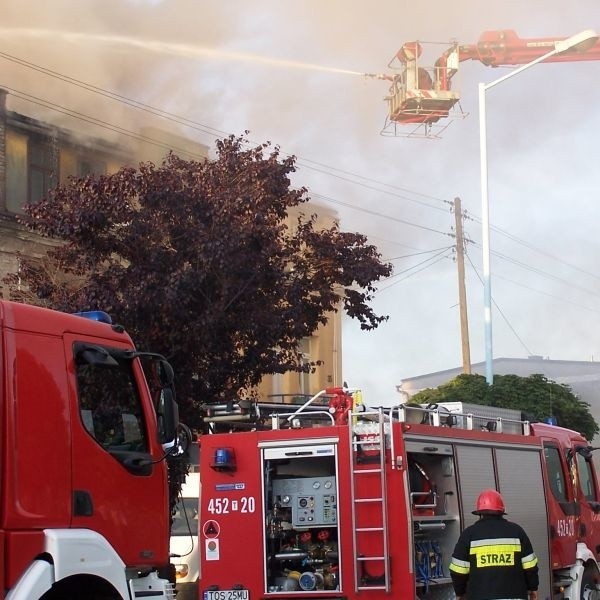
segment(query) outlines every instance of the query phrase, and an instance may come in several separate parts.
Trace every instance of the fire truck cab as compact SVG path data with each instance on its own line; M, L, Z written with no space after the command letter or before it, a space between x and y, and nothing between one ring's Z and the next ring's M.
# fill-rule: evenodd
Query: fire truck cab
M115 600L149 597L166 600L174 597L173 583L168 580L169 507L165 454L174 450L178 412L172 389L173 370L163 357L137 352L129 335L105 313L97 311L72 315L12 302L0 301L0 427L2 443L0 454L0 596L9 600L74 600L79 598ZM142 362L148 359L148 371L157 381L145 378Z
M454 598L448 564L460 531L478 518L471 513L480 490L493 487L503 494L509 518L521 524L527 531L539 560L541 598L580 600L600 597L598 561L600 554L600 496L589 443L578 433L550 425L523 422L520 412L481 406L452 403L436 406L402 405L394 408L349 412L346 424L332 415L328 424L310 410L283 418L273 415L273 430L203 436L201 443L202 496L200 506L201 588L204 600L253 600L273 598L363 598L377 600L393 595L404 600Z

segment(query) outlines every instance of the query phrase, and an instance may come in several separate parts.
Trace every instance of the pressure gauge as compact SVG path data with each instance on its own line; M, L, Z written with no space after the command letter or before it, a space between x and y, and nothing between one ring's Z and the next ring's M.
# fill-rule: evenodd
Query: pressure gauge
M325 489L330 489L332 486L332 482L330 481L326 481L324 485Z
M320 482L316 481L313 484L313 489L315 489L315 490L320 488L321 484Z

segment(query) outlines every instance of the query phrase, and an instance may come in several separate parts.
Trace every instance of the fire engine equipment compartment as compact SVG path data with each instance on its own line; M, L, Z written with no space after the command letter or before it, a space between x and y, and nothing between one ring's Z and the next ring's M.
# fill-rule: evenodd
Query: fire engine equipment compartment
M265 553L265 572L266 592L288 592L293 591L316 592L339 589L338 513L337 457L335 444L309 444L262 449L265 519L264 543Z
M450 444L436 442L432 443L406 441L405 446L412 522L414 557L415 579L417 588L427 592L431 584L441 585L450 583L447 565L460 530L460 519L453 448Z
M466 404L441 406L402 405L386 411L380 408L349 414L347 424L318 425L303 427L203 436L201 520L202 600L266 600L280 597L289 600L346 600L399 598L403 600L448 600L454 596L447 566L460 531L479 518L471 513L481 489L489 488L501 491L510 519L523 524L536 552L540 573L539 598L574 600L596 597L600 589L600 529L598 525L600 490L588 442L578 433L547 424L526 422L491 407L473 408ZM236 458L235 470L211 467L217 449L231 448Z

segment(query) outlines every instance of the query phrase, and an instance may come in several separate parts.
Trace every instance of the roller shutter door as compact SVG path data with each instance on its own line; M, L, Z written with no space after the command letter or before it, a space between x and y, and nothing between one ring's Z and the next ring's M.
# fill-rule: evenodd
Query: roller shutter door
M495 449L499 490L503 496L507 509L507 518L520 524L525 530L531 541L539 560L540 578L539 598L550 597L550 567L547 511L542 472L541 453L535 450L499 448Z
M481 490L488 488L496 488L492 453L492 449L473 445L456 445L457 466L463 514L463 527L467 527L479 518L471 514L476 505L476 500Z

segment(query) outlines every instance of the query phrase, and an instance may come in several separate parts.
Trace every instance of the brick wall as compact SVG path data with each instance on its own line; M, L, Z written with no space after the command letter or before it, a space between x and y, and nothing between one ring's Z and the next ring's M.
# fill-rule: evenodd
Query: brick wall
M56 245L56 242L41 237L35 234L29 232L15 220L13 216L0 215L0 295L6 299L9 298L8 289L2 281L6 275L17 272L19 264L18 259L18 254L30 257L40 258L45 255L48 249Z

